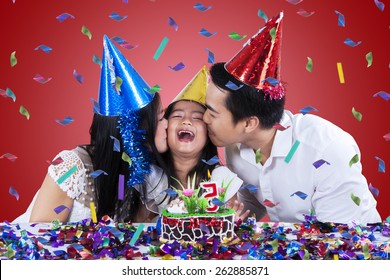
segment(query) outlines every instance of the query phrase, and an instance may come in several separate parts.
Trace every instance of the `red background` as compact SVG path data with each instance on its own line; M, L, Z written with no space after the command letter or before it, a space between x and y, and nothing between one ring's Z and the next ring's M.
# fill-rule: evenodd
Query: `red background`
M215 54L215 62L225 61L234 55L248 39L264 25L264 20L257 15L260 8L270 18L283 10L285 14L283 35L281 76L287 84L287 108L294 112L310 105L319 110L313 113L328 119L353 135L360 146L364 173L368 181L379 190L378 208L383 220L390 215L388 199L390 194L388 173L378 172L378 157L388 162L390 142L386 142L382 136L390 132L388 120L388 102L381 98L372 96L379 91L389 92L389 17L390 0L381 0L386 5L384 11L379 10L373 0L355 1L348 0L306 1L293 5L284 0L253 1L245 0L237 1L207 0L200 3L213 7L204 13L193 8L197 1L161 0L129 0L127 4L120 0L83 1L77 0L42 0L38 1L16 0L3 0L0 4L1 37L0 56L0 89L10 88L16 95L16 103L9 98L0 98L0 156L9 152L18 157L14 163L5 158L0 159L0 220L12 220L24 211L39 188L47 170L48 163L59 151L89 142L89 128L92 116L93 104L89 98L97 99L100 67L92 61L93 54L101 58L103 33L109 37L118 36L138 47L130 50L117 46L149 84L159 86L165 107L205 63L208 67L206 47ZM169 41L159 60L154 60L153 56L164 37L168 37ZM337 61L342 63L346 84L340 84L336 65ZM336 10L345 15L346 27L338 27ZM43 85L32 79L37 74L53 79ZM69 13L75 17L61 23L55 18L62 13ZM56 123L70 115L75 121L65 127ZM119 22L115 21L108 16L113 12L129 17ZM198 33L202 27L216 34L208 39ZM346 38L363 42L355 48L343 43ZM235 41L227 36L234 32L248 37L240 41ZM28 120L18 112L22 104L29 112L32 117ZM357 121L351 113L352 107L363 114L362 122ZM34 48L42 44L52 47L52 51L48 54ZM373 65L368 68L365 57L368 52L373 52ZM187 66L180 71L176 72L168 68L182 62ZM297 14L298 8L315 13L309 17L304 17ZM19 201L9 194L10 185L14 187L20 195ZM313 59L313 73L306 70L307 56ZM74 69L84 77L84 82L79 84L73 76ZM84 24L91 32L92 40L82 34L81 29ZM10 67L10 55L16 50L17 65ZM168 23L168 17L174 18L179 27L177 32Z

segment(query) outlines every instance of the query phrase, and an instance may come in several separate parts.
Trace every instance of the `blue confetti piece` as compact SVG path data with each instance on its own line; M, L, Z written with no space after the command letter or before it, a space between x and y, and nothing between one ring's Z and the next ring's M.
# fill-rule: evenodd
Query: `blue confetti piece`
M330 163L322 159L320 159L313 163L313 166L317 169L322 166L322 165L326 163L328 165L330 165Z
M319 111L315 108L311 106L308 106L303 108L299 111L304 115L312 111L317 112Z
M308 195L300 191L298 191L294 193L289 196L291 197L295 195L299 197L303 200L304 200L306 199Z
M264 12L260 9L258 11L258 17L262 18L262 20L263 18L265 22L268 22L268 18Z
M56 214L60 214L62 212L66 209L70 210L69 211L72 209L64 205L61 205L53 209Z
M4 97L8 97L12 99L15 103L16 99L16 96L11 89L7 88L6 87L5 94L3 90L0 90L0 95Z
M390 94L386 92L382 91L380 91L373 95L373 97L377 97L378 96L385 100L386 101L390 99Z
M212 33L211 33L207 30L203 28L199 31L199 35L200 34L208 38L216 34L216 32Z
M338 16L338 26L346 27L345 26L345 20L344 15L336 10L335 11L335 12Z
M268 78L264 78L266 79L261 82L267 81L265 82L267 82L273 86L276 86L279 82L279 80L271 77L266 77Z
M100 114L99 103L95 100L92 98L89 99L94 103L93 112L99 114Z
M120 141L116 138L114 136L110 136L110 138L114 140L113 151L118 152L120 152Z
M374 196L377 197L378 197L379 193L379 190L376 188L370 183L369 185L369 189Z
M64 125L64 126L69 124L73 122L74 121L72 117L69 116L65 118L61 121L60 120L56 120L56 122L62 125Z
M156 222L156 231L159 236L161 234L162 224L161 219L162 219L160 215Z
M205 224L204 222L200 222L199 227L203 233L204 232L206 234L210 234L210 230L209 229Z
M379 1L380 0L374 0L375 3L378 8L383 12L385 7L384 3Z
M249 190L249 192L253 193L257 192L258 188L258 187L253 185L247 184L249 185L245 185L241 187L240 186L240 191L241 189L245 189L245 188Z
M72 15L68 13L64 13L60 15L55 18L60 22L62 22L68 19L69 18L73 19L76 18Z
M118 21L118 22L123 20L127 18L127 15L123 16L123 17L118 14L114 12L112 12L109 16L110 18L116 21Z
M76 72L76 70L74 70L73 73L74 76L77 81L81 84L82 84L84 79L82 75Z
M46 53L50 53L52 50L53 49L45 45L39 45L39 46L34 49L34 50L38 50L40 49Z
M344 43L349 46L354 47L359 46L357 45L361 44L361 41L360 41L356 43L352 40L348 38L346 39L345 39Z
M97 170L96 170L89 175L94 179L101 175L101 174L108 175L105 171L99 169Z
M178 26L174 19L170 17L168 19L168 24L174 28L176 32L177 30L178 32Z
M225 203L220 200L216 198L214 198L210 201L215 205L216 205L220 207L224 205Z
M125 40L117 36L115 36L109 39L115 42L121 46L121 47L131 50L139 46L137 45L132 45Z
M174 190L170 188L167 188L167 189L161 192L160 194L166 193L168 196L173 197L177 195L177 192Z
M218 156L215 156L213 157L206 161L207 160L202 159L202 162L206 163L206 164L211 166L219 162L220 161Z
M179 63L175 66L174 67L170 66L167 67L171 69L171 70L178 71L183 70L181 69L185 68L185 65L181 62Z
M19 201L19 195L16 189L12 186L10 186L9 189L9 194L15 197L17 201L18 199Z
M385 162L380 158L376 156L375 155L375 159L379 161L378 164L378 172L386 173L385 172Z
M238 86L232 82L230 81L229 80L227 84L225 84L225 86L234 91L235 91L243 87L243 84L242 84Z
M206 47L205 49L208 53L208 63L214 64L214 59L215 61L214 57L214 53L208 49Z
M200 3L198 3L194 5L194 8L202 12L204 12L212 8L212 6L206 7L202 4Z

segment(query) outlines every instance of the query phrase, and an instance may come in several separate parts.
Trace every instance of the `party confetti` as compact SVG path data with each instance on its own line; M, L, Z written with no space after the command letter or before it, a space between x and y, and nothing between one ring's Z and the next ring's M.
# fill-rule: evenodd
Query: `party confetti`
M301 16L308 17L314 14L315 13L314 11L310 12L308 12L303 9L299 9L297 12L297 14Z
M56 120L56 122L64 126L69 124L73 122L74 121L72 117L70 116L67 117L60 121L61 120Z
M328 165L330 165L330 163L322 159L318 160L313 163L313 166L317 169L322 166L322 165L326 163Z
M30 117L30 115L27 109L22 105L21 104L19 111L19 113L27 118L28 121Z
M335 11L335 12L338 16L338 26L346 27L345 26L345 20L344 15L336 10Z
M56 182L57 182L58 185L62 184L62 183L76 171L77 171L77 166L75 165L66 172L59 178L58 178Z
M249 185L245 185L239 188L242 189L248 189L249 192L253 193L257 192L258 188L258 187L253 185L247 184Z
M351 198L356 205L359 206L361 201L359 197L355 196L352 192L351 194Z
M114 12L113 12L109 15L109 19L110 18L118 22L123 20L127 18L127 15L123 16L123 17L118 14Z
M168 196L173 197L177 195L177 192L174 190L170 188L168 188L166 189L159 194L161 194L166 193Z
M116 76L115 83L115 89L117 93L120 93L121 91L121 86L123 82L122 78L118 76Z
M100 58L96 55L94 55L92 59L93 62L101 66L102 64L102 62Z
M388 133L382 137L387 141L389 141L390 139L390 133Z
M74 68L73 75L77 81L81 84L82 84L84 79L82 75L76 72L76 71Z
M255 159L257 164L261 162L262 160L261 152L261 148L260 148L256 150L255 155Z
M118 200L122 200L123 202L124 198L124 179L125 179L124 175L120 174L119 173L118 188Z
M356 111L354 107L352 109L352 113L355 118L359 121L361 121L362 117L362 114L360 112Z
M169 69L170 67L170 69L175 71L179 71L185 68L185 65L181 62L179 63L173 67L172 66L168 66Z
M390 100L390 94L386 92L382 91L380 91L373 95L373 97L377 97L378 96L387 101L389 98Z
M98 177L103 174L105 175L109 175L104 171L99 169L97 170L96 170L89 175L94 179Z
M47 162L52 165L55 166L63 162L64 160L60 157L57 158L52 161L50 161L48 160Z
M384 3L379 1L380 0L374 0L375 3L378 8L383 12L385 7Z
M308 195L300 191L298 191L294 193L289 196L291 197L295 195L302 199L303 200L305 200L306 199Z
M9 194L15 197L17 201L18 199L19 201L19 195L16 189L12 186L10 186L9 189Z
M289 163L290 162L298 147L300 143L298 140L296 140L293 145L286 157L284 161L287 163Z
M100 111L98 102L92 98L89 99L94 103L93 110L94 113L100 114Z
M216 34L216 32L211 33L207 30L203 28L199 31L199 34L204 36L208 38Z
M205 49L208 53L208 63L214 64L214 53L208 49L206 47Z
M275 128L278 130L283 131L289 128L290 126L285 127L283 126L279 123L276 124L272 127Z
M177 30L178 32L178 26L174 19L170 17L168 17L168 24L174 28L176 32Z
M135 243L140 236L143 231L145 225L141 223L142 224L139 224L137 229L130 241L129 244L130 246L134 246Z
M276 29L274 26L269 32L270 35L272 39L272 43L275 39L276 37Z
M311 106L306 106L308 107L305 107L301 109L300 108L300 112L304 115L312 111L317 112L319 111L315 108Z
M380 158L376 156L375 155L375 159L378 160L378 172L386 173L385 172L385 162Z
M218 155L214 156L208 160L207 161L204 159L202 159L202 163L203 162L206 164L211 166L214 165L220 161L218 156L216 156Z
M194 5L194 8L202 12L204 12L212 8L212 6L206 7L202 4L200 3L198 3Z
M291 4L296 5L302 2L304 0L286 0L287 2Z
M345 44L351 47L355 47L361 44L361 41L355 42L349 38L347 38L346 40L345 38L344 44Z
M116 138L114 136L110 136L110 138L114 140L113 151L118 152L120 152L120 141Z
M76 18L72 15L68 13L64 13L56 17L56 18L60 23L68 19L69 18L73 19Z
M267 207L272 208L280 204L280 202L275 203L275 204L269 200L267 199L265 199L262 203L263 205Z
M164 37L155 53L153 57L154 60L158 60L158 59L165 48L169 40L167 37Z
M369 185L369 189L374 196L377 197L379 196L379 190L376 188L370 183Z
M39 46L34 49L34 50L38 50L40 49L46 53L50 53L52 50L51 48L45 45L39 45Z
M90 41L92 37L92 35L90 31L87 27L83 25L81 31L81 33L89 38Z
M310 72L312 72L313 64L312 59L309 57L307 57L308 61L306 65L306 70Z
M72 209L64 205L61 205L53 209L56 214L60 214L62 212L66 209L70 210L69 211Z
M51 77L47 78L45 78L39 74L37 74L33 77L33 81L34 80L39 83L44 84L48 82L52 79Z
M233 32L228 35L228 36L233 39L238 41L243 39L247 37L247 35L242 35L242 36L236 33L237 32Z
M352 165L357 163L358 161L359 163L359 158L358 154L355 154L351 159L349 163L349 166L352 167Z
M139 46L137 45L132 45L125 40L117 36L115 36L110 39L110 40L114 41L120 45L120 46L129 50L131 50Z
M0 95L3 97L7 97L11 98L15 103L16 99L16 96L11 89L7 88L5 91L1 89L0 90Z
M370 67L372 65L373 57L372 52L370 52L366 54L367 67Z
M343 71L342 64L341 62L337 62L337 67L339 78L340 83L343 84L345 83Z
M16 53L16 51L15 51L11 53L10 58L10 63L11 67L14 67L17 63L17 59L15 55Z
M131 158L124 152L122 154L122 160L126 162L128 162L128 163L131 167L132 162Z
M268 22L268 18L264 12L260 9L258 11L258 17L262 18L262 20L263 18L265 22Z
M3 158L10 160L11 162L15 162L17 158L16 156L10 153L7 153L3 154L1 157L0 155L0 159L4 159Z
M279 80L271 77L269 77L265 78L262 82L266 82L265 81L272 85L272 86L276 86L279 82Z
M229 80L227 84L224 85L230 89L230 90L235 91L243 87L243 84L239 85L239 86L234 83L230 81Z
M90 202L90 208L92 221L95 223L97 223L97 218L95 206L94 202Z

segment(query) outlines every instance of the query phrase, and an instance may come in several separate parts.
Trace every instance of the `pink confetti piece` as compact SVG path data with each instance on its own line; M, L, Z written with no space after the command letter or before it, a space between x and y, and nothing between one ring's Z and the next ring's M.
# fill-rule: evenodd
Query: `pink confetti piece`
M207 30L203 28L199 31L199 35L200 34L208 38L216 34L216 32L211 33Z
M8 153L3 154L1 157L0 155L0 159L6 158L7 159L11 161L11 162L15 162L17 158L15 155Z
M289 128L290 126L285 127L283 126L279 123L276 124L272 127L275 128L278 130L283 131Z
M68 13L63 13L59 15L56 18L60 23L68 19L69 18L73 19L76 18L72 15Z
M287 2L291 4L296 5L302 2L304 0L286 0Z
M390 139L390 133L388 133L382 137L387 141L389 141Z
M178 26L174 19L170 17L168 19L168 24L174 28L176 32L177 30L178 32Z
M314 11L310 12L308 12L303 9L299 9L297 12L297 14L301 16L308 17L314 14L315 13Z
M109 17L114 20L118 22L123 20L127 18L127 15L123 16L123 17L118 14L114 12L112 12Z
M10 186L9 189L9 194L15 197L17 201L18 199L19 201L19 195L16 189L12 186Z
M67 117L60 121L61 120L56 120L56 122L62 125L64 125L64 126L69 124L73 122L74 121L72 117L70 116Z
M69 211L72 209L64 205L61 205L53 209L56 214L60 214L62 212L66 209L70 210Z
M214 62L214 53L207 48L204 49L208 52L208 63L209 63L213 64Z
M124 198L124 175L120 174L119 176L118 187L118 200L123 200Z
M45 78L39 74L37 74L32 78L37 82L43 84L44 84L48 82L52 79L51 77L47 78Z
M123 39L117 36L115 36L110 39L111 40L119 44L120 46L129 50L131 50L139 46L137 45L131 45L130 43Z
M384 3L379 1L380 0L374 0L375 3L379 10L381 10L383 13L385 6L385 4Z
M60 157L58 157L52 161L47 160L46 162L54 166L55 166L63 162L64 160Z
M181 62L179 63L173 67L172 66L168 66L168 68L170 68L172 70L176 71L176 72L181 70L185 68L185 65Z
M76 72L76 70L74 70L73 73L74 76L77 81L81 84L82 84L84 79L82 75Z
M373 95L373 97L377 97L378 96L385 100L386 101L390 99L390 94L386 92L382 91L381 91L377 92L377 93Z
M300 191L298 191L294 193L289 196L291 197L295 195L302 199L303 200L305 200L306 199L308 195L307 194Z
M212 6L206 7L202 4L200 3L198 3L194 5L194 8L202 12L204 12L212 8Z
M328 165L330 165L330 163L322 159L320 159L313 163L313 166L317 169L322 166L322 165L326 163Z
M370 183L369 185L369 189L374 196L377 197L379 196L379 190L376 188Z
M38 50L40 49L46 53L50 53L52 50L51 48L45 45L41 45L37 46L34 50Z
M275 203L275 204L269 200L267 199L265 199L262 204L267 207L272 208L280 204L280 202Z

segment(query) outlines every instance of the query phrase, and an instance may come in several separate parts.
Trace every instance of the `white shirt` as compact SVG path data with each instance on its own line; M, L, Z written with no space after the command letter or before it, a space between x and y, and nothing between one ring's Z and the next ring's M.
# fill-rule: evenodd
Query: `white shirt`
M250 148L241 144L233 145L225 149L225 158L228 166L247 184L257 186L257 190L251 193L246 189L239 192L239 198L244 204L253 205L261 203L265 205L271 221L296 222L305 221L305 216L312 210L319 221L341 223L348 223L355 222L363 224L381 222L381 218L376 209L376 201L368 188L367 181L363 175L359 149L352 136L328 121L314 115L308 114L304 115L300 114L294 115L290 111L285 111L280 124L289 128L283 131L277 130L270 156L263 165L256 162L255 152ZM300 142L289 162L285 162L296 140ZM312 164L320 159L327 162L316 169ZM350 161L357 154L360 160L350 167ZM355 203L353 197L360 198L360 204ZM302 192L301 196L296 195L296 192ZM257 209L253 209L250 210L256 214Z

